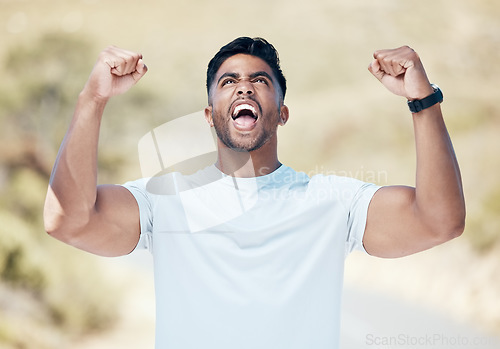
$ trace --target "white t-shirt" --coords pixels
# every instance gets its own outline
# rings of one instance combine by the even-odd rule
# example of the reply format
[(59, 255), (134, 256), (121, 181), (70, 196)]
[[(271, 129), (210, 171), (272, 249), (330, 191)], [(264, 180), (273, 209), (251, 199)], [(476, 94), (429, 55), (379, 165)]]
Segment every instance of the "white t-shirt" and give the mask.
[(154, 258), (156, 302), (156, 349), (327, 349), (338, 348), (339, 342), (341, 294), (345, 256), (354, 249), (364, 250), (362, 244), (369, 202), (379, 187), (346, 177), (316, 175), (311, 178), (283, 165), (271, 174), (252, 178), (236, 178), (225, 175), (213, 165), (188, 177), (177, 173), (130, 182), (124, 185), (136, 198), (140, 211), (141, 235), (137, 248), (149, 248)]

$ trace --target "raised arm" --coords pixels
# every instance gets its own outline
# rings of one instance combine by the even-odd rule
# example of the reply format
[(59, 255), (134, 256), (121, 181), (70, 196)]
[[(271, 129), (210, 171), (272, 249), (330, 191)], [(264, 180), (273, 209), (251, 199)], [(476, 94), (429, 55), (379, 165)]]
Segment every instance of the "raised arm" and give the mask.
[(137, 82), (147, 71), (141, 55), (115, 47), (109, 47), (101, 52), (89, 78), (78, 99), (73, 118), (60, 148), (52, 173), (44, 207), (45, 230), (52, 236), (64, 242), (86, 251), (100, 255), (115, 256), (129, 253), (137, 244), (140, 234), (138, 205), (132, 195), (124, 187), (113, 185), (97, 186), (97, 153), (100, 124), (104, 109), (109, 99), (114, 96), (125, 92)]
[[(412, 115), (413, 119), (417, 158), (416, 187), (392, 186), (383, 187), (375, 194), (369, 207), (367, 223), (363, 243), (368, 253), (381, 257), (400, 257), (427, 249), (458, 236), (463, 232), (465, 219), (465, 205), (459, 168), (454, 152), (442, 115), (439, 103)], [(397, 49), (374, 52), (374, 59), (369, 67), (370, 72), (392, 92), (409, 100), (422, 99), (434, 93), (417, 52), (406, 46)]]

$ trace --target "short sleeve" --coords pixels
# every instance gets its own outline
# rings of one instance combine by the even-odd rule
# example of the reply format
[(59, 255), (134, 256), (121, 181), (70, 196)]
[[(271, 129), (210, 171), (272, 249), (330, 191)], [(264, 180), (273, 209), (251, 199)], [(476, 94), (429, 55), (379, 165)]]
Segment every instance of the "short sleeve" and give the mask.
[(136, 200), (139, 208), (140, 216), (140, 230), (141, 228), (140, 238), (137, 245), (134, 250), (141, 249), (147, 249), (151, 251), (152, 247), (152, 227), (153, 223), (152, 202), (151, 195), (147, 192), (146, 187), (148, 180), (145, 178), (125, 183), (122, 186), (129, 190)]
[(381, 187), (374, 184), (366, 183), (362, 183), (353, 195), (350, 205), (348, 208), (348, 235), (346, 243), (346, 255), (355, 250), (366, 251), (363, 245), (363, 239), (366, 226), (368, 210), (369, 205), (374, 194)]

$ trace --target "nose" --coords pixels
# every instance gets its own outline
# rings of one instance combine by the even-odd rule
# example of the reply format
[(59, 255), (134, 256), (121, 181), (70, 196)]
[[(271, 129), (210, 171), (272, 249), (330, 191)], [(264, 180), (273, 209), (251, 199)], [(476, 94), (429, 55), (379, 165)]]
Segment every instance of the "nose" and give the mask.
[(245, 80), (243, 81), (242, 81), (238, 84), (237, 93), (239, 96), (246, 95), (252, 95), (254, 92), (253, 86), (252, 86), (251, 82)]

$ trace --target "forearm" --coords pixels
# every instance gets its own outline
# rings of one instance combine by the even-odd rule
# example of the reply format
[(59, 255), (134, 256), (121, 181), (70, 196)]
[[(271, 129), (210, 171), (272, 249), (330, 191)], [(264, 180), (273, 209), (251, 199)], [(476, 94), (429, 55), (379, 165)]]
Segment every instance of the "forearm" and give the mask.
[[(59, 151), (52, 173), (44, 211), (46, 230), (50, 232), (55, 232), (63, 227), (65, 231), (70, 231), (84, 225), (88, 221), (89, 217), (95, 206), (97, 191), (97, 153), (100, 124), (106, 101), (96, 101), (82, 92), (79, 97), (73, 118)], [(71, 226), (67, 225), (68, 221)]]
[[(417, 159), (416, 182), (415, 188), (396, 186), (387, 186), (376, 192), (370, 204), (363, 243), (368, 253), (382, 257), (400, 257), (425, 250), (451, 239), (461, 234), (464, 228), (465, 214), (465, 207), (460, 172), (454, 152), (442, 115), (439, 103), (413, 114)], [(388, 90), (409, 100), (421, 100), (436, 92), (430, 83), (419, 57), (408, 45), (396, 49), (381, 50), (374, 52), (374, 59), (368, 69)]]
[(465, 207), (461, 177), (457, 160), (442, 115), (440, 105), (436, 105), (413, 115), (415, 135), (417, 159), (415, 200), (415, 208), (430, 230), (438, 234), (453, 236), (459, 235), (463, 230), (465, 215)]

